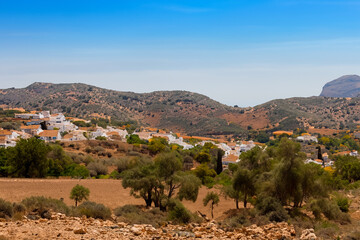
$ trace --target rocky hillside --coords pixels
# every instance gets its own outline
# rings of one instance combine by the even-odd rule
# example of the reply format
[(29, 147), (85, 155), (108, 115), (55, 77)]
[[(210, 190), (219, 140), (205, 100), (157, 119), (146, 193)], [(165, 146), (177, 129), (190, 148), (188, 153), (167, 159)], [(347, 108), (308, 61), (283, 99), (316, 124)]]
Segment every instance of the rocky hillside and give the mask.
[(112, 121), (124, 121), (135, 120), (141, 125), (169, 129), (191, 135), (213, 136), (222, 135), (246, 135), (247, 129), (277, 130), (275, 129), (292, 130), (298, 127), (305, 127), (309, 126), (335, 128), (354, 127), (359, 124), (360, 98), (328, 98), (324, 97), (294, 98), (274, 100), (252, 108), (245, 108), (231, 107), (220, 103), (200, 94), (184, 91), (161, 91), (141, 94), (130, 92), (121, 92), (78, 83), (74, 84), (63, 84), (35, 83), (25, 88), (19, 89), (12, 88), (0, 90), (0, 105), (16, 108), (22, 107), (28, 110), (52, 110), (57, 109), (65, 113), (69, 116), (87, 118), (102, 117), (106, 118), (110, 117)]
[(110, 117), (114, 120), (123, 121), (136, 120), (142, 125), (162, 128), (166, 128), (190, 134), (214, 135), (218, 134), (239, 133), (243, 131), (241, 126), (227, 122), (223, 115), (228, 114), (235, 117), (240, 115), (240, 109), (235, 109), (219, 103), (203, 95), (195, 93), (183, 91), (162, 91), (142, 94), (109, 90), (83, 84), (63, 84), (35, 83), (23, 89), (12, 89), (0, 90), (0, 105), (4, 104), (13, 107), (22, 107), (29, 110), (34, 109), (50, 110), (57, 109), (71, 116), (86, 118), (99, 117)]
[(313, 126), (317, 128), (331, 128), (335, 129), (350, 128), (356, 128), (356, 126), (360, 124), (360, 98), (338, 98), (316, 97), (310, 97), (306, 98), (291, 98), (287, 99), (273, 100), (261, 105), (254, 107), (255, 112), (259, 111), (266, 112), (268, 120), (272, 124), (271, 129), (283, 129), (292, 130), (298, 127), (305, 127)]
[(321, 93), (320, 96), (329, 97), (355, 97), (359, 96), (360, 92), (360, 76), (354, 75), (346, 75), (325, 84)]
[[(272, 223), (259, 227), (255, 225), (232, 230), (221, 228), (215, 221), (201, 224), (175, 225), (168, 224), (160, 228), (155, 228), (150, 225), (140, 225), (138, 224), (132, 225), (121, 222), (107, 220), (107, 221), (98, 220), (91, 218), (66, 217), (62, 214), (54, 214), (48, 219), (31, 220), (25, 219), (21, 221), (0, 222), (0, 238), (3, 239), (122, 239), (193, 239), (197, 238), (204, 239), (296, 239), (296, 233), (294, 227), (285, 222), (279, 223)], [(299, 239), (316, 239), (316, 235), (314, 234), (312, 229), (302, 231)]]

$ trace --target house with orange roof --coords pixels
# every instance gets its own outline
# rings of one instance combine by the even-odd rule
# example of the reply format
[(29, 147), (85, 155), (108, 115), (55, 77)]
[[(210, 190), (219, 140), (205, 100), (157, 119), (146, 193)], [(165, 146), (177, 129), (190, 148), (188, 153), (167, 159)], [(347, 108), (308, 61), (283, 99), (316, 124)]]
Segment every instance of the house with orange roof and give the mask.
[(235, 149), (237, 145), (235, 142), (230, 142), (227, 144), (232, 150), (236, 150)]
[(16, 145), (16, 141), (20, 135), (15, 131), (4, 130), (0, 130), (0, 146), (3, 147), (12, 147)]
[(0, 136), (11, 136), (12, 134), (12, 132), (8, 130), (2, 130), (4, 129), (0, 130)]
[(2, 136), (6, 138), (8, 140), (16, 140), (20, 135), (15, 131), (4, 130), (0, 130), (0, 137)]
[(60, 140), (61, 140), (61, 138), (60, 131), (58, 130), (45, 130), (41, 132), (40, 131), (39, 137), (40, 135), (40, 139), (45, 140), (43, 141), (50, 142)]
[(353, 151), (347, 151), (339, 152), (332, 155), (338, 156), (341, 156), (348, 155), (357, 157), (358, 156), (358, 152), (355, 150), (351, 150)]
[(84, 131), (78, 131), (78, 130), (67, 134), (61, 138), (61, 141), (83, 141), (88, 139), (84, 136)]
[(227, 156), (222, 158), (223, 169), (227, 169), (229, 164), (233, 163), (234, 164), (240, 161), (239, 158), (239, 156), (232, 154), (231, 154)]
[(153, 137), (152, 136), (152, 135), (157, 133), (155, 132), (136, 132), (132, 133), (138, 135), (140, 139), (144, 140), (148, 140)]
[(20, 127), (21, 131), (23, 131), (25, 133), (32, 135), (32, 136), (39, 135), (39, 133), (43, 131), (41, 127), (41, 125), (30, 125), (28, 126), (22, 126)]

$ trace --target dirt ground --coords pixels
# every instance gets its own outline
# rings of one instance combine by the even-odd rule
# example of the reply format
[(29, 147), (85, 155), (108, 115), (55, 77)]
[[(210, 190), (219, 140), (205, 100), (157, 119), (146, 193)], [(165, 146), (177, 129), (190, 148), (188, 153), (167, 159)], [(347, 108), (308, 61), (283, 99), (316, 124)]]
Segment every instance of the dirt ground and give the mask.
[[(58, 199), (63, 198), (66, 204), (71, 205), (75, 203), (69, 198), (71, 189), (77, 184), (80, 184), (90, 189), (90, 196), (89, 200), (106, 205), (112, 209), (128, 204), (144, 205), (144, 200), (130, 196), (130, 190), (122, 188), (121, 180), (99, 179), (26, 179), (20, 179), (0, 178), (0, 198), (13, 202), (18, 202), (27, 197), (34, 196), (43, 196)], [(194, 203), (191, 201), (183, 201), (184, 204), (191, 212), (198, 211), (210, 217), (210, 210), (209, 206), (205, 207), (203, 205), (203, 199), (208, 191), (220, 192), (214, 188), (210, 190), (205, 187), (200, 189), (197, 201)], [(227, 210), (235, 208), (235, 202), (221, 196), (219, 205), (214, 207), (214, 217), (217, 218), (223, 215)]]

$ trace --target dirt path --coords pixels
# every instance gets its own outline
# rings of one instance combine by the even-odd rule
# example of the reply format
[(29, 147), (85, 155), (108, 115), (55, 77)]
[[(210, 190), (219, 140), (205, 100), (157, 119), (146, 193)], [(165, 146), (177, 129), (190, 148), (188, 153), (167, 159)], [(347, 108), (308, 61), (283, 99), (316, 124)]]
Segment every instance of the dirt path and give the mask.
[[(79, 180), (75, 179), (20, 179), (0, 178), (0, 198), (13, 202), (18, 202), (27, 197), (34, 196), (44, 196), (58, 199), (63, 198), (65, 203), (69, 205), (73, 205), (73, 202), (69, 197), (71, 189), (77, 184), (80, 184), (90, 189), (90, 201), (101, 203), (113, 209), (126, 204), (134, 204), (143, 205), (145, 201), (130, 196), (130, 190), (122, 187), (120, 180), (100, 179), (83, 179)], [(194, 203), (190, 201), (183, 201), (184, 205), (191, 211), (200, 211), (210, 217), (210, 212), (209, 207), (204, 207), (202, 201), (208, 191), (218, 191), (214, 189), (210, 190), (204, 187), (200, 189), (197, 201)], [(214, 212), (215, 218), (219, 217), (226, 211), (235, 207), (233, 200), (227, 200), (222, 197), (221, 196), (219, 205), (214, 208)]]

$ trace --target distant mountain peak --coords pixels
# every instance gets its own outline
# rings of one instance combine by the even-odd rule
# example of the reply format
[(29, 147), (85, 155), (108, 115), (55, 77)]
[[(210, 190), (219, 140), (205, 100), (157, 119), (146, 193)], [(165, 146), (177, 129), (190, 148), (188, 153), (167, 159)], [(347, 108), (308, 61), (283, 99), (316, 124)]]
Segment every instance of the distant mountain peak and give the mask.
[(321, 93), (320, 96), (329, 97), (356, 97), (359, 95), (360, 91), (360, 76), (356, 75), (346, 75), (339, 78), (329, 82), (325, 84)]

